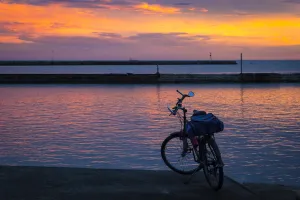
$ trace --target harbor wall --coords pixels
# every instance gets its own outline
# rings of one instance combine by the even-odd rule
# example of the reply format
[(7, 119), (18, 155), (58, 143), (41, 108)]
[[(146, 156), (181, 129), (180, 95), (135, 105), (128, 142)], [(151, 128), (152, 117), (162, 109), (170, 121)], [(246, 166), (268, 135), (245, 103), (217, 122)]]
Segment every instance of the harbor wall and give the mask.
[(0, 74), (0, 84), (43, 84), (54, 83), (77, 84), (108, 84), (112, 83), (121, 84), (125, 83), (142, 84), (173, 83), (243, 83), (241, 82), (250, 83), (265, 83), (296, 82), (300, 82), (300, 73), (288, 74), (264, 73), (248, 73), (244, 74), (177, 74)]

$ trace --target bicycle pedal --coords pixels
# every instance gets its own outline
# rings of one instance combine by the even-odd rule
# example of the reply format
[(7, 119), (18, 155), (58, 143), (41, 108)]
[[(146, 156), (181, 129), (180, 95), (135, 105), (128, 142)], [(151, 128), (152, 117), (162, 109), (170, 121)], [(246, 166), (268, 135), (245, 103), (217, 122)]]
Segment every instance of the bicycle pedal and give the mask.
[(217, 163), (216, 168), (220, 168), (224, 167), (224, 164), (218, 164)]

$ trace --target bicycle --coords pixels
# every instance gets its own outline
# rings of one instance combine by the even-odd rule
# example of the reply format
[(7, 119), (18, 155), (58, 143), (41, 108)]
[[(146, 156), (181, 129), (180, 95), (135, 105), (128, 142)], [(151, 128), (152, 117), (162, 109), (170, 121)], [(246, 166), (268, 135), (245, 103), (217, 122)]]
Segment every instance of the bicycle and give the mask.
[[(183, 100), (187, 97), (193, 97), (194, 93), (191, 91), (187, 94), (183, 94), (178, 90), (176, 91), (183, 96), (178, 99), (175, 107), (171, 109), (168, 105), (168, 110), (172, 113), (169, 115), (177, 115), (180, 120), (181, 124), (181, 130), (178, 132), (171, 133), (163, 142), (161, 146), (161, 155), (164, 162), (170, 169), (180, 174), (187, 175), (192, 175), (187, 183), (191, 180), (195, 173), (202, 169), (204, 173), (206, 179), (209, 185), (216, 191), (222, 188), (224, 176), (223, 169), (224, 164), (223, 163), (219, 149), (214, 137), (214, 134), (200, 134), (196, 136), (189, 136), (187, 129), (189, 124), (189, 122), (186, 117), (187, 109), (182, 106)], [(172, 161), (169, 154), (168, 154), (167, 150), (169, 150), (168, 145), (175, 141), (179, 143), (169, 149), (171, 150), (180, 147), (178, 154), (177, 153), (179, 163), (184, 166), (176, 167)], [(191, 158), (191, 164), (183, 163), (183, 159), (188, 159)], [(194, 113), (197, 112), (201, 114), (206, 115), (206, 111), (200, 111), (194, 110)], [(183, 117), (178, 111), (183, 110)], [(189, 167), (189, 169), (185, 170), (186, 167)]]

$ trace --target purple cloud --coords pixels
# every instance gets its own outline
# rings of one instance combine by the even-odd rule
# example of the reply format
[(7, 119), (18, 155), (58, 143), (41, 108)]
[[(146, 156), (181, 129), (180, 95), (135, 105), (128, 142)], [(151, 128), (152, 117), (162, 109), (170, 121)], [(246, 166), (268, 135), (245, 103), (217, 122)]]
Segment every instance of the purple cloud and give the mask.
[(126, 0), (113, 1), (101, 0), (7, 0), (4, 2), (9, 3), (26, 4), (44, 6), (42, 5), (47, 5), (57, 3), (61, 3), (66, 5), (67, 6), (71, 7), (88, 8), (108, 8), (108, 6), (127, 6), (134, 5), (133, 2), (134, 1)]
[(125, 37), (119, 34), (114, 33), (102, 32), (94, 32), (99, 37), (69, 36), (45, 36), (37, 37), (30, 35), (20, 35), (19, 38), (21, 40), (38, 44), (48, 44), (60, 46), (76, 46), (93, 47), (97, 47), (109, 45), (115, 45), (130, 44), (133, 42), (140, 43), (144, 43), (160, 46), (178, 46), (187, 45), (191, 43), (195, 43), (194, 44), (209, 40), (211, 38), (206, 35), (190, 35), (186, 33), (182, 32), (166, 33), (142, 33), (131, 36)]
[(3, 23), (0, 23), (0, 36), (1, 34), (5, 34), (5, 35), (13, 33), (13, 31), (11, 29), (4, 26), (3, 27)]
[(103, 32), (97, 33), (96, 31), (96, 35), (97, 34), (101, 37), (112, 38), (116, 39), (117, 38), (122, 39), (123, 38), (121, 34), (113, 33)]
[(291, 3), (300, 4), (300, 0), (285, 0), (282, 2), (287, 3)]
[(51, 24), (50, 27), (50, 28), (54, 29), (61, 28), (73, 28), (76, 26), (72, 25), (72, 26), (62, 23), (58, 22), (55, 22)]
[(175, 7), (182, 10), (182, 12), (192, 12), (194, 7), (196, 14), (201, 8), (209, 10), (209, 13), (214, 14), (230, 14), (237, 10), (242, 11), (246, 13), (253, 14), (260, 13), (276, 13), (293, 12), (291, 7), (286, 4), (291, 3), (295, 3), (299, 4), (300, 0), (263, 0), (265, 1), (257, 0), (224, 0), (220, 1), (204, 0), (190, 0), (187, 2), (172, 0), (146, 0), (142, 1), (138, 0), (120, 0), (116, 1), (112, 0), (111, 1), (105, 0), (5, 0), (2, 2), (9, 3), (17, 3), (22, 4), (41, 5), (39, 6), (47, 5), (55, 3), (59, 3), (69, 7), (88, 8), (111, 9), (115, 7), (122, 9), (134, 9), (134, 6), (142, 3), (154, 4), (158, 4), (162, 6)]
[(197, 50), (206, 43), (200, 40), (207, 37), (203, 36), (191, 36), (185, 33), (151, 33), (139, 34), (127, 37), (123, 37), (114, 33), (98, 33), (98, 37), (66, 37), (50, 36), (36, 37), (28, 35), (22, 35), (18, 39), (28, 42), (23, 44), (0, 44), (0, 59), (45, 59), (51, 57), (51, 50), (55, 51), (56, 59), (127, 59), (130, 57), (142, 59), (150, 58), (151, 59), (167, 59), (165, 58), (173, 59), (177, 56), (184, 58), (184, 56), (190, 57), (195, 53), (187, 53), (192, 49)]
[(191, 3), (183, 2), (178, 2), (180, 3), (175, 3), (172, 5), (177, 6), (188, 6), (193, 5)]
[(64, 60), (69, 59), (75, 60), (96, 59), (127, 59), (131, 58), (140, 59), (207, 59), (208, 52), (213, 52), (215, 59), (237, 59), (239, 54), (243, 52), (247, 59), (276, 59), (280, 58), (285, 59), (299, 58), (300, 52), (300, 46), (258, 47), (251, 47), (240, 45), (222, 44), (209, 41), (219, 36), (195, 35), (190, 35), (186, 33), (146, 33), (125, 37), (115, 33), (104, 32), (95, 34), (96, 37), (72, 37), (46, 36), (36, 37), (28, 35), (21, 35), (20, 39), (28, 42), (20, 44), (12, 44), (4, 43), (0, 44), (0, 60), (12, 59), (16, 60), (27, 59), (50, 59), (52, 55), (52, 50), (54, 53), (54, 59)]
[[(289, 12), (291, 8), (284, 5), (283, 0), (263, 0), (265, 1), (257, 0), (224, 0), (220, 1), (204, 0), (198, 1), (200, 0), (189, 0), (187, 4), (190, 4), (188, 6), (195, 8), (206, 8), (212, 14), (230, 14), (236, 10), (243, 11), (250, 14), (263, 13), (276, 13)], [(182, 7), (186, 3), (177, 2), (179, 3), (174, 3), (174, 0), (147, 0), (147, 2), (152, 3), (156, 2), (157, 4), (168, 5), (174, 5), (178, 4), (177, 7)], [(285, 0), (290, 1), (295, 3), (300, 1), (298, 0)]]
[(174, 47), (176, 46), (180, 47), (181, 46), (186, 46), (191, 44), (194, 45), (198, 44), (210, 39), (210, 37), (209, 36), (205, 36), (197, 35), (196, 36), (187, 34), (188, 33), (180, 32), (177, 32), (173, 33), (143, 33), (128, 37), (127, 39), (145, 43), (153, 45), (162, 46)]
[(11, 35), (17, 32), (16, 28), (15, 27), (15, 26), (20, 25), (24, 25), (24, 23), (16, 22), (0, 22), (0, 34), (7, 34), (5, 35), (9, 34)]
[(60, 47), (78, 47), (89, 48), (102, 46), (113, 45), (120, 45), (124, 42), (118, 40), (110, 39), (99, 37), (93, 37), (75, 36), (71, 37), (67, 36), (46, 36), (36, 37), (29, 35), (22, 35), (18, 37), (21, 40), (38, 44), (48, 45)]

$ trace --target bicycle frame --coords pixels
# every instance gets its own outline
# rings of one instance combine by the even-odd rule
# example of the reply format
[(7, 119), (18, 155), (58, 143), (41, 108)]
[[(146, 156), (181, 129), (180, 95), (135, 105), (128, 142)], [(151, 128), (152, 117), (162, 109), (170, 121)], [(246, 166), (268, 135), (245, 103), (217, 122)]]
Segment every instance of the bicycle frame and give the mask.
[[(211, 141), (212, 140), (214, 140), (214, 136), (212, 135), (204, 135), (197, 138), (199, 149), (197, 150), (194, 145), (192, 140), (194, 139), (189, 137), (187, 132), (186, 127), (188, 121), (186, 115), (187, 111), (188, 110), (183, 107), (184, 108), (180, 108), (183, 112), (183, 127), (182, 131), (180, 131), (181, 134), (181, 138), (183, 142), (183, 153), (186, 151), (188, 151), (188, 143), (187, 139), (190, 139), (194, 150), (193, 155), (195, 162), (197, 162), (197, 159), (194, 154), (194, 152), (198, 152), (196, 153), (199, 160), (198, 161), (203, 162), (203, 159), (201, 151), (205, 150), (205, 144), (208, 143), (209, 143), (213, 145), (216, 143)], [(218, 147), (216, 146), (218, 151), (219, 151)]]
[[(192, 144), (193, 153), (193, 157), (195, 162), (199, 162), (201, 160), (200, 155), (201, 157), (201, 154), (195, 147), (192, 140), (194, 139), (189, 137), (186, 129), (188, 120), (187, 119), (186, 112), (187, 114), (187, 109), (180, 107), (179, 107), (183, 112), (183, 127), (181, 131), (180, 132), (180, 139), (182, 140), (183, 144), (183, 150), (182, 154), (184, 154), (190, 150), (192, 149), (188, 149), (189, 145), (188, 144), (188, 140), (189, 138)], [(202, 145), (200, 146), (199, 146), (199, 150), (204, 146)], [(198, 144), (200, 145), (200, 141), (199, 139)], [(181, 117), (180, 115), (179, 117)]]

